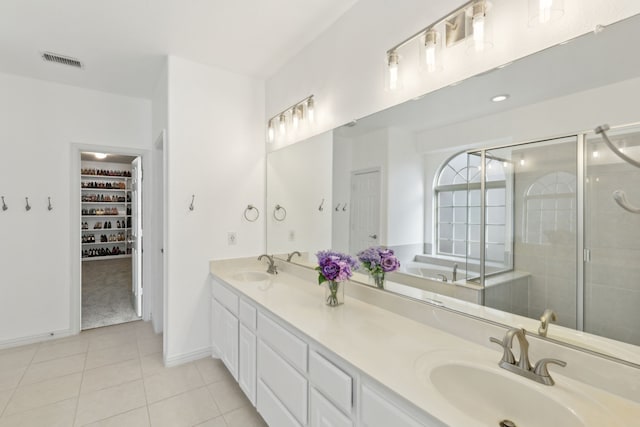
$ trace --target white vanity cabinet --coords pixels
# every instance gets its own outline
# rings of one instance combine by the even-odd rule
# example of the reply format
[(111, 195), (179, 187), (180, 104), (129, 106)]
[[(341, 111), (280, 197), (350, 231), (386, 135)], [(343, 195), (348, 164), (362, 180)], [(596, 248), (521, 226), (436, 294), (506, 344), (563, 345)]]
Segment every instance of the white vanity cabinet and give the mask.
[(281, 320), (228, 285), (214, 280), (212, 295), (212, 346), (239, 384), (243, 391), (267, 423), (273, 427), (353, 427), (357, 426), (378, 427), (399, 427), (440, 426), (440, 423), (430, 423), (428, 415), (415, 417), (415, 412), (402, 403), (402, 399), (373, 384), (369, 385), (357, 368), (338, 361), (338, 357), (300, 333), (295, 327)]
[(217, 300), (214, 298), (212, 301), (212, 334), (220, 358), (234, 378), (238, 381), (238, 339), (239, 323), (237, 318)]
[(257, 310), (249, 303), (241, 299), (240, 304), (239, 350), (238, 382), (240, 387), (254, 406), (256, 405), (256, 382), (257, 378), (256, 374), (257, 356), (256, 319)]

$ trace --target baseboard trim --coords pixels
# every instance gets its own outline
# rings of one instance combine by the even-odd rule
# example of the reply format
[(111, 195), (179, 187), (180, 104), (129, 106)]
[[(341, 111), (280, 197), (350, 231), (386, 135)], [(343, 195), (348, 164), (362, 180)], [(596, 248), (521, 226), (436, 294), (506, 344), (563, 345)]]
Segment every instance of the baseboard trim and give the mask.
[(201, 349), (190, 352), (177, 355), (173, 356), (165, 356), (164, 363), (165, 367), (172, 367), (207, 357), (211, 357), (212, 353), (211, 351), (211, 347), (206, 347)]
[(4, 349), (9, 348), (36, 343), (67, 337), (75, 335), (71, 329), (60, 330), (39, 334), (16, 338), (0, 341), (0, 349)]

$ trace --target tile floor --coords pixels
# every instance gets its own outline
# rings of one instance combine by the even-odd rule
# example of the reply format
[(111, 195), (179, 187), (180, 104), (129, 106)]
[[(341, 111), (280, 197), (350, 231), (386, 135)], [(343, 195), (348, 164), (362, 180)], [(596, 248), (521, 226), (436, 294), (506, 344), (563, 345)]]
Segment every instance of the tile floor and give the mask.
[(146, 426), (261, 427), (266, 425), (220, 361), (208, 358), (171, 368), (164, 368), (162, 361), (162, 335), (155, 335), (149, 322), (137, 321), (83, 332), (77, 336), (9, 349), (0, 350), (0, 427), (31, 427), (102, 426), (133, 427)]

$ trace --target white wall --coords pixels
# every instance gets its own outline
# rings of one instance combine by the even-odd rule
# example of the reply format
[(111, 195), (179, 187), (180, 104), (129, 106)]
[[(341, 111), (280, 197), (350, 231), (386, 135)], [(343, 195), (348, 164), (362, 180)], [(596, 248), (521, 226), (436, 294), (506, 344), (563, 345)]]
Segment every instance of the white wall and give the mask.
[[(264, 251), (264, 215), (254, 223), (244, 221), (243, 212), (248, 204), (264, 207), (265, 148), (263, 126), (264, 84), (260, 81), (171, 56), (168, 69), (169, 105), (168, 162), (168, 232), (164, 258), (167, 265), (167, 281), (165, 331), (167, 338), (164, 358), (169, 365), (207, 355), (210, 350), (209, 327), (209, 260), (257, 255)], [(227, 234), (230, 230), (238, 234), (237, 245), (227, 246)], [(187, 209), (195, 193), (194, 211)]]
[[(311, 138), (305, 141), (278, 151), (270, 152), (267, 159), (267, 201), (266, 210), (260, 213), (266, 218), (269, 243), (268, 248), (269, 253), (284, 254), (297, 250), (301, 252), (308, 252), (311, 261), (315, 262), (314, 254), (319, 250), (331, 249), (332, 211), (332, 162), (333, 142), (332, 133), (328, 132)], [(282, 221), (276, 220), (273, 215), (275, 206), (279, 204), (287, 210), (286, 218)], [(324, 199), (322, 211), (317, 210)]]
[[(438, 1), (400, 0), (391, 3), (387, 0), (359, 1), (324, 33), (287, 63), (266, 82), (266, 112), (269, 117), (309, 94), (315, 94), (318, 115), (317, 125), (306, 134), (300, 133), (297, 140), (332, 129), (340, 125), (477, 74), (593, 30), (597, 24), (608, 24), (640, 12), (640, 2), (624, 0), (565, 0), (565, 14), (562, 20), (546, 26), (530, 28), (527, 23), (527, 1), (493, 0), (494, 34), (494, 48), (481, 54), (466, 51), (464, 43), (444, 52), (444, 71), (423, 77), (410, 73), (406, 77), (403, 90), (398, 93), (384, 91), (383, 69), (386, 51), (397, 43), (458, 7), (463, 1), (442, 0)], [(412, 44), (400, 52), (409, 60), (415, 54), (416, 46)]]
[[(72, 169), (71, 144), (94, 145), (145, 150), (150, 148), (151, 106), (149, 101), (83, 89), (0, 73), (0, 195), (5, 196), (9, 210), (0, 213), (0, 345), (42, 338), (52, 333), (61, 334), (69, 333), (72, 323), (70, 316), (70, 298), (72, 278), (72, 258), (72, 229), (78, 237), (79, 250), (79, 224), (70, 220), (72, 212), (79, 217), (79, 203), (72, 205), (72, 177), (80, 171)], [(33, 209), (27, 213), (24, 208), (24, 197), (28, 197)], [(46, 211), (47, 197), (51, 197), (54, 210)]]
[(387, 186), (387, 246), (394, 246), (417, 245), (418, 249), (422, 249), (424, 229), (424, 170), (422, 157), (416, 150), (413, 133), (391, 127), (389, 131), (389, 138), (387, 159), (388, 163)]

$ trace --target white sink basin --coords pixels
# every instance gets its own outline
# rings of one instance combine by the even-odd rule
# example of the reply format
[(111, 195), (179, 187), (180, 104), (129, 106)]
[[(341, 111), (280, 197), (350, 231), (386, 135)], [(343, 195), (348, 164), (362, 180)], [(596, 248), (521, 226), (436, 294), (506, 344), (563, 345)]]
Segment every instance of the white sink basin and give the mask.
[(587, 395), (566, 385), (547, 386), (507, 371), (485, 361), (457, 360), (453, 358), (436, 360), (432, 357), (422, 357), (417, 360), (416, 365), (419, 374), (454, 411), (460, 412), (480, 425), (499, 426), (501, 421), (509, 420), (517, 426), (538, 427), (560, 426), (567, 427), (598, 426), (621, 426), (615, 415), (604, 406)]
[(238, 272), (232, 275), (232, 279), (243, 282), (249, 282), (254, 283), (267, 282), (271, 280), (271, 275), (267, 274), (269, 273), (254, 271), (241, 271), (243, 272)]

